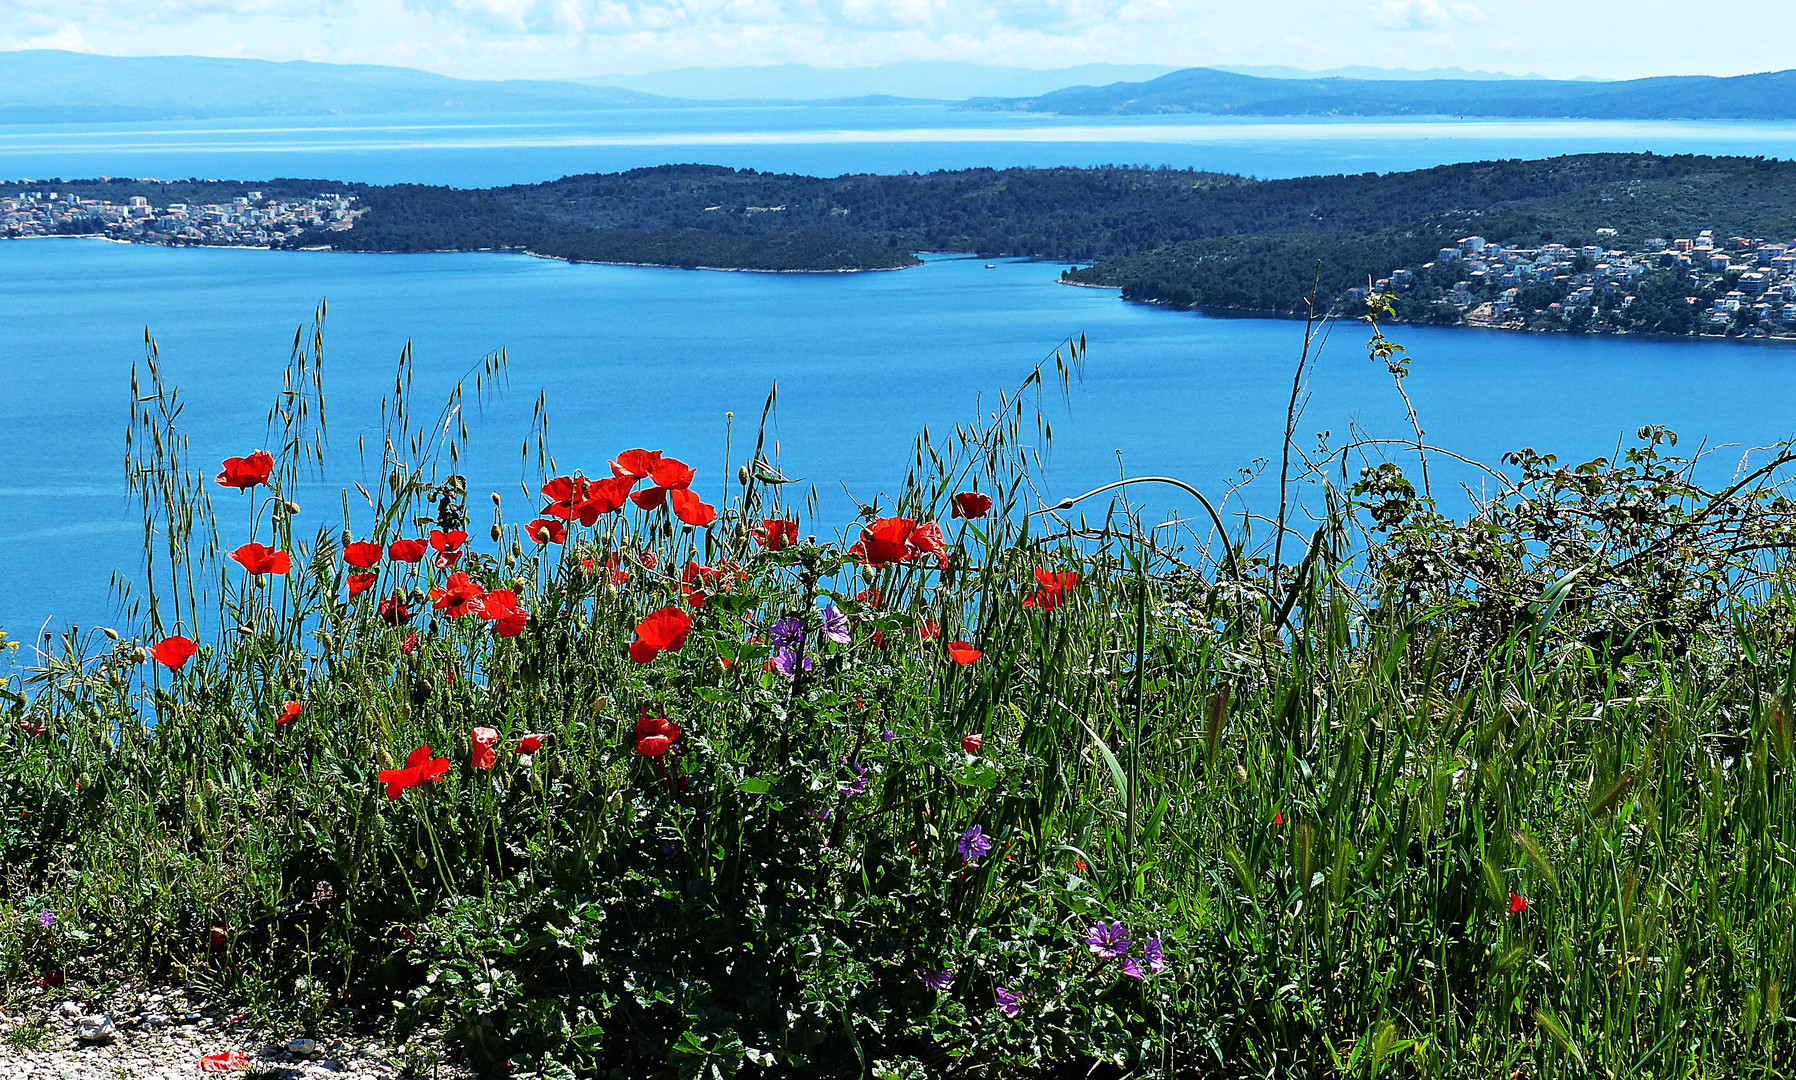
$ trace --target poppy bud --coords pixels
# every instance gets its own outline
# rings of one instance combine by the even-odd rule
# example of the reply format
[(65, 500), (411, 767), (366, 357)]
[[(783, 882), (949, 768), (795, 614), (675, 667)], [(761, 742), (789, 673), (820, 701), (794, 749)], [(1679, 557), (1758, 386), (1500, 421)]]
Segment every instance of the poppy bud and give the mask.
[(101, 632), (111, 640), (115, 642), (119, 640), (119, 634), (113, 628), (107, 627), (102, 627)]
[(514, 557), (521, 557), (523, 553), (523, 549), (520, 543), (514, 540), (512, 547), (511, 552)]
[(497, 491), (491, 493), (491, 500), (496, 509), (501, 506), (501, 496)]
[(501, 527), (496, 523), (490, 528), (490, 534), (491, 538), (494, 542), (498, 542), (501, 538)]
[(1243, 766), (1238, 764), (1235, 770), (1235, 777), (1238, 783), (1244, 783), (1248, 781), (1248, 776), (1247, 772)]
[(741, 484), (745, 485), (749, 482), (751, 474), (748, 467), (744, 466), (739, 469), (738, 477)]
[(286, 510), (289, 515), (298, 515), (301, 511), (301, 507), (295, 502), (289, 501), (284, 504)]
[(148, 652), (141, 647), (136, 647), (132, 653), (132, 658), (135, 663), (142, 663), (148, 660)]

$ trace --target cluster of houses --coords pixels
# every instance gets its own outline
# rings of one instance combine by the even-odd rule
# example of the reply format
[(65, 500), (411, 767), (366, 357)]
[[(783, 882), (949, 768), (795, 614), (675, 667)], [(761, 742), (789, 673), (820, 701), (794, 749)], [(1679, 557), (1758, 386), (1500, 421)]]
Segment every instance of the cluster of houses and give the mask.
[(19, 237), (65, 234), (100, 234), (114, 239), (151, 243), (265, 247), (291, 240), (314, 228), (345, 229), (352, 227), (357, 212), (355, 195), (323, 194), (304, 199), (264, 198), (264, 192), (250, 190), (223, 203), (195, 205), (174, 202), (157, 208), (145, 196), (132, 196), (122, 203), (97, 199), (66, 191), (48, 190), (0, 191), (0, 236)]
[[(1684, 286), (1684, 302), (1700, 308), (1695, 322), (1698, 332), (1770, 336), (1796, 335), (1796, 240), (1785, 242), (1736, 236), (1719, 239), (1709, 229), (1692, 238), (1649, 238), (1632, 250), (1613, 246), (1616, 229), (1596, 229), (1596, 242), (1580, 246), (1551, 243), (1534, 248), (1507, 247), (1475, 235), (1439, 251), (1436, 260), (1414, 269), (1400, 269), (1374, 283), (1372, 289), (1400, 296), (1429, 283), (1438, 294), (1433, 303), (1452, 305), (1466, 324), (1518, 328), (1556, 321), (1580, 325), (1593, 330), (1625, 328), (1638, 283), (1650, 275), (1671, 272)], [(1522, 302), (1524, 291), (1534, 284), (1547, 284), (1557, 298), (1543, 309)], [(1348, 299), (1364, 299), (1365, 289), (1355, 289)]]

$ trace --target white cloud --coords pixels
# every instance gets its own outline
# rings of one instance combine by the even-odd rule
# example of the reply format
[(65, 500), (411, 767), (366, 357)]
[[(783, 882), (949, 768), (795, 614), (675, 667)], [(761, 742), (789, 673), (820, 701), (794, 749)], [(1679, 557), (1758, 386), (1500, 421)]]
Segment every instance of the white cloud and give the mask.
[(1382, 27), (1407, 30), (1443, 30), (1455, 23), (1476, 23), (1484, 21), (1484, 13), (1473, 4), (1456, 0), (1381, 0), (1372, 10), (1373, 23)]
[(1004, 28), (1068, 34), (1103, 23), (1130, 6), (1130, 0), (406, 0), (406, 7), (494, 33), (621, 35), (640, 32), (659, 33), (750, 26), (806, 26), (832, 30), (885, 33), (913, 32), (935, 37), (953, 33), (981, 33)]

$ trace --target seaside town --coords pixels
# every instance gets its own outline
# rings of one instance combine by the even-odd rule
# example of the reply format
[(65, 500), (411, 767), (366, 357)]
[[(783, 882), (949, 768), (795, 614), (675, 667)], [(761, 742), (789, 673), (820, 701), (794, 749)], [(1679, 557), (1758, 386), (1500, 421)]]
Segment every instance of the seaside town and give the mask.
[(306, 199), (265, 198), (262, 191), (249, 191), (224, 203), (193, 205), (175, 202), (157, 208), (145, 196), (133, 196), (122, 202), (103, 201), (60, 190), (22, 190), (0, 193), (0, 234), (8, 238), (59, 235), (99, 235), (125, 241), (180, 245), (270, 247), (289, 242), (314, 229), (348, 230), (360, 212), (354, 195), (322, 194)]
[[(1718, 238), (1711, 229), (1689, 238), (1651, 238), (1634, 249), (1614, 246), (1617, 229), (1599, 228), (1594, 242), (1580, 247), (1550, 242), (1534, 248), (1508, 247), (1479, 236), (1466, 237), (1419, 268), (1396, 270), (1371, 287), (1392, 297), (1402, 318), (1414, 321), (1513, 329), (1675, 333), (1747, 337), (1796, 337), (1796, 240), (1785, 242), (1737, 236)], [(1364, 300), (1365, 288), (1348, 291), (1349, 301)]]

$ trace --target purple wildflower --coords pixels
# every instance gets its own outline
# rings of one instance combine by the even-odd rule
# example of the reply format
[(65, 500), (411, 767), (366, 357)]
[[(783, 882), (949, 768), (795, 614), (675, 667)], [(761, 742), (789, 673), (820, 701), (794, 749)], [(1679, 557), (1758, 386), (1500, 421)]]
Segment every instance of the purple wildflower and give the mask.
[(983, 833), (982, 826), (975, 824), (962, 834), (957, 845), (957, 849), (969, 867), (977, 864), (977, 860), (984, 857), (992, 849), (992, 840)]
[(1128, 952), (1131, 942), (1128, 932), (1120, 921), (1108, 924), (1100, 920), (1089, 932), (1085, 940), (1092, 954), (1104, 960), (1116, 960), (1122, 958)]
[(890, 743), (895, 741), (897, 737), (894, 730), (888, 729), (883, 731), (880, 737), (885, 742)]
[[(799, 669), (800, 659), (797, 650), (790, 645), (779, 649), (772, 660), (774, 670), (786, 678), (793, 678)], [(812, 670), (813, 664), (810, 656), (805, 656), (802, 660), (802, 668), (806, 671)]]
[(1124, 975), (1139, 980), (1145, 979), (1141, 968), (1136, 960), (1131, 957), (1125, 957), (1123, 961), (1121, 970)]
[(953, 969), (947, 969), (942, 971), (932, 972), (925, 970), (918, 973), (924, 983), (939, 992), (946, 992), (951, 989), (952, 983), (955, 973)]
[(867, 790), (869, 782), (867, 778), (868, 768), (850, 759), (844, 758), (843, 763), (855, 774), (853, 779), (838, 790), (841, 795), (850, 797), (862, 794)]
[(53, 925), (56, 918), (55, 913), (46, 909), (40, 914), (39, 919), (40, 925), (46, 929)]
[(822, 610), (823, 623), (821, 632), (824, 638), (838, 644), (848, 644), (851, 639), (848, 621), (845, 615), (832, 604), (826, 604)]
[(1149, 973), (1157, 974), (1166, 967), (1161, 936), (1157, 931), (1147, 939), (1143, 948), (1143, 958)]
[(998, 1007), (1008, 1018), (1015, 1018), (1019, 1015), (1021, 1007), (1017, 994), (1006, 987), (998, 986), (995, 990)]
[(769, 629), (769, 640), (772, 647), (777, 651), (795, 650), (805, 637), (805, 627), (803, 621), (794, 617), (785, 617), (775, 622)]

